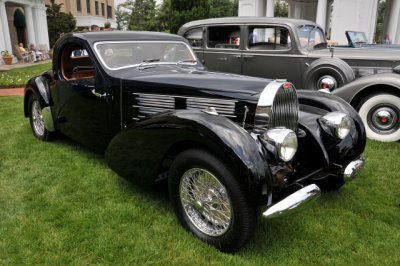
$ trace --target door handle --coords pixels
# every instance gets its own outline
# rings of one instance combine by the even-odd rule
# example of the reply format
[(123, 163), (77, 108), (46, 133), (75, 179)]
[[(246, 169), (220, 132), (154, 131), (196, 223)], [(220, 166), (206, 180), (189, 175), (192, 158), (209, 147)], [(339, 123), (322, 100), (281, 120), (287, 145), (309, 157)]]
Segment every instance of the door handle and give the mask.
[(101, 93), (96, 92), (95, 88), (94, 90), (93, 88), (91, 91), (93, 95), (95, 95), (97, 97), (102, 98), (107, 96), (107, 93), (99, 94)]
[(237, 59), (240, 59), (241, 57), (241, 55), (234, 55), (233, 57)]
[(216, 59), (222, 61), (226, 61), (229, 59), (226, 57), (220, 57)]

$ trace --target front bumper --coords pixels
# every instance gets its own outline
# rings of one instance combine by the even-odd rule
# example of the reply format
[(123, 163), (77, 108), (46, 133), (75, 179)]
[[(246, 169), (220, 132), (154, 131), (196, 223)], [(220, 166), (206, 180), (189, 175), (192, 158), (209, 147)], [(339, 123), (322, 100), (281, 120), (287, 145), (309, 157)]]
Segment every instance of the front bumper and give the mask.
[(311, 184), (297, 191), (275, 204), (268, 208), (263, 214), (264, 217), (273, 218), (284, 216), (294, 213), (303, 209), (311, 203), (315, 201), (321, 194), (320, 188), (316, 184)]
[(365, 160), (364, 157), (360, 157), (355, 160), (349, 163), (346, 167), (343, 173), (343, 178), (345, 182), (348, 182), (356, 178), (360, 173), (363, 166)]

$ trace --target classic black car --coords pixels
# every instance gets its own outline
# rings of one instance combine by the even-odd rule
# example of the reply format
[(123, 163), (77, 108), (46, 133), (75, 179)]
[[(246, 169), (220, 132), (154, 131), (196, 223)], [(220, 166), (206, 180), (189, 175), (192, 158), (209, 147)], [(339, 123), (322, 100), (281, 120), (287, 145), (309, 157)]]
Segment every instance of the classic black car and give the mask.
[[(328, 89), (334, 94), (346, 99), (359, 113), (366, 127), (368, 138), (384, 141), (396, 141), (400, 139), (400, 51), (388, 49), (367, 49), (344, 47), (332, 47), (328, 48), (323, 30), (318, 25), (311, 21), (282, 18), (250, 17), (233, 17), (203, 20), (190, 22), (182, 26), (178, 33), (188, 39), (201, 62), (211, 70), (234, 73), (267, 78), (283, 78), (293, 83), (296, 88), (317, 90), (322, 89)], [(337, 91), (336, 88), (346, 85), (345, 90)], [(363, 79), (359, 82), (351, 82), (355, 79)]]
[(58, 40), (54, 48), (53, 69), (33, 78), (26, 85), (24, 103), (25, 116), (30, 118), (33, 134), (40, 140), (49, 141), (57, 131), (97, 151), (104, 152), (107, 163), (115, 172), (139, 184), (150, 184), (162, 178), (168, 178), (170, 199), (180, 223), (199, 238), (223, 251), (234, 252), (246, 243), (253, 234), (259, 210), (265, 217), (276, 217), (293, 212), (308, 204), (321, 193), (317, 185), (336, 190), (346, 181), (356, 177), (364, 161), (361, 156), (366, 142), (365, 131), (361, 119), (352, 107), (338, 97), (315, 91), (298, 91), (288, 82), (204, 71), (188, 42), (180, 36), (160, 33), (140, 32), (69, 33)]
[(345, 34), (348, 41), (348, 45), (334, 45), (332, 46), (337, 47), (344, 48), (342, 47), (349, 48), (355, 48), (374, 49), (385, 49), (398, 50), (400, 49), (400, 45), (388, 44), (380, 44), (368, 43), (368, 41), (364, 32), (354, 31), (346, 31)]

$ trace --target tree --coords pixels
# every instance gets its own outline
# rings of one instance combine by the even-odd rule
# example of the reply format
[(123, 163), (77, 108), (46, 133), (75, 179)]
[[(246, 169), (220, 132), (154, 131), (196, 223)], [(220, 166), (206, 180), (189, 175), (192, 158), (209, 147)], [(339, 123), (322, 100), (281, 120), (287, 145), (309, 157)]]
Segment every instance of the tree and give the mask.
[[(382, 31), (384, 16), (386, 5), (386, 1), (384, 0), (380, 0), (379, 2), (377, 16), (377, 20), (375, 32), (375, 38), (376, 43), (380, 43), (382, 39)], [(383, 34), (385, 34), (384, 32)]]
[(187, 22), (195, 20), (209, 18), (210, 16), (211, 0), (170, 0), (170, 6), (168, 23), (169, 27), (171, 33), (176, 33), (181, 26)]
[(148, 30), (153, 31), (157, 30), (157, 22), (155, 19), (157, 11), (156, 8), (156, 0), (129, 0), (124, 3), (119, 5), (117, 9), (118, 13), (117, 22), (121, 28), (126, 28), (130, 30)]
[(54, 0), (50, 0), (50, 5), (46, 5), (47, 9), (46, 12), (48, 27), (49, 39), (50, 43), (50, 47), (54, 47), (56, 40), (61, 36), (66, 33), (72, 32), (76, 26), (76, 21), (74, 17), (70, 12), (66, 13), (61, 11), (62, 4), (56, 4)]
[(288, 17), (288, 3), (286, 1), (278, 0), (275, 2), (274, 17)]
[(238, 14), (238, 0), (230, 1), (232, 0), (212, 0), (210, 12), (210, 16), (211, 18), (224, 17), (228, 17), (237, 16)]

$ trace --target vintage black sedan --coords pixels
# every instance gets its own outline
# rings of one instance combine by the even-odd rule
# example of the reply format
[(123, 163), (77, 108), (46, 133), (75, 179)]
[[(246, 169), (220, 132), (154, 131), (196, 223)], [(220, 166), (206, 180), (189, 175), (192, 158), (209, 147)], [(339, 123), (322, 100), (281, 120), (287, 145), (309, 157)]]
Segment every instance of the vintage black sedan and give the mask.
[[(294, 84), (296, 88), (313, 90), (326, 89), (348, 101), (359, 113), (366, 127), (367, 134), (369, 138), (381, 141), (400, 141), (400, 50), (390, 49), (372, 49), (341, 47), (332, 47), (328, 48), (323, 30), (312, 21), (283, 18), (249, 17), (233, 17), (231, 18), (219, 18), (195, 21), (187, 23), (181, 27), (178, 33), (188, 39), (202, 63), (211, 70), (268, 78), (283, 78)], [(345, 86), (345, 90), (338, 92), (336, 88)]]
[(329, 189), (336, 189), (358, 175), (364, 161), (361, 156), (366, 142), (364, 126), (359, 116), (349, 104), (337, 97), (314, 91), (296, 91), (292, 84), (284, 81), (208, 72), (199, 61), (186, 40), (178, 35), (146, 32), (69, 33), (58, 40), (54, 48), (53, 68), (31, 79), (25, 87), (24, 116), (29, 117), (34, 137), (46, 141), (61, 133), (97, 151), (104, 152), (107, 163), (115, 172), (139, 184), (149, 184), (167, 177), (171, 202), (180, 223), (197, 237), (223, 251), (234, 252), (246, 243), (253, 234), (259, 212), (266, 217), (279, 217), (302, 208), (320, 195), (319, 186)]

